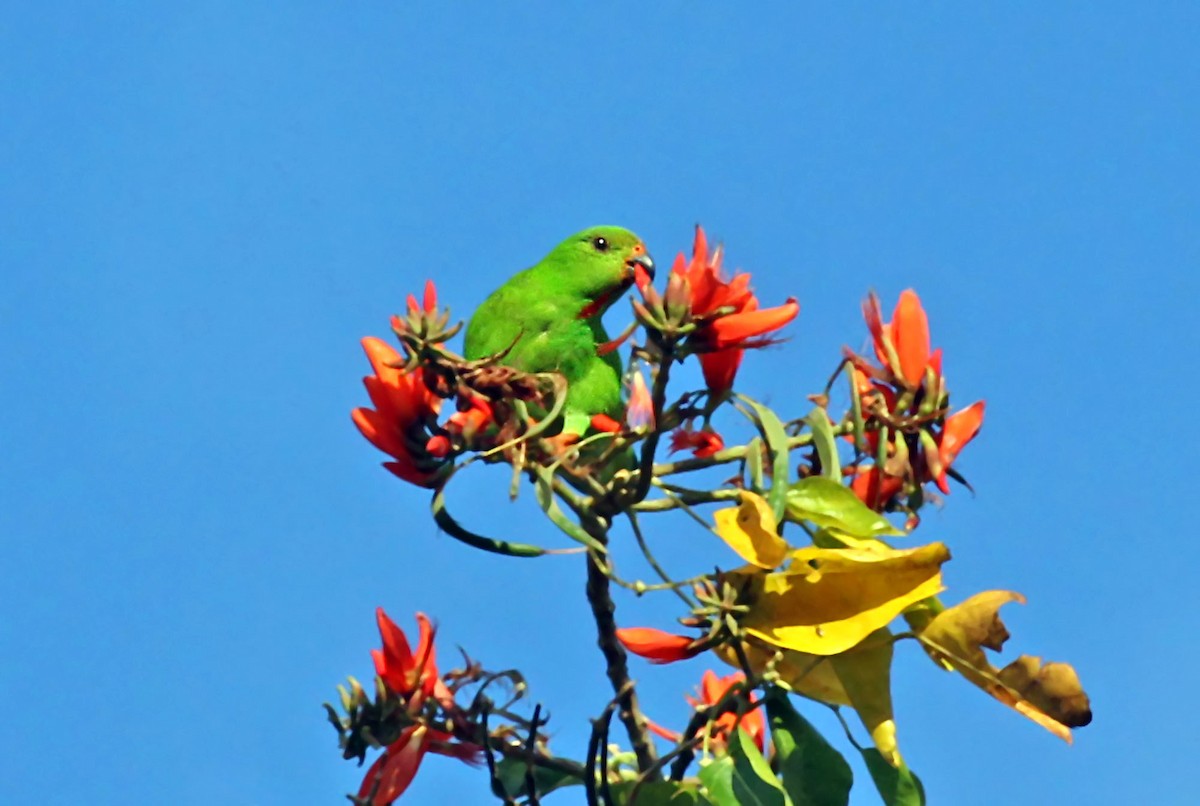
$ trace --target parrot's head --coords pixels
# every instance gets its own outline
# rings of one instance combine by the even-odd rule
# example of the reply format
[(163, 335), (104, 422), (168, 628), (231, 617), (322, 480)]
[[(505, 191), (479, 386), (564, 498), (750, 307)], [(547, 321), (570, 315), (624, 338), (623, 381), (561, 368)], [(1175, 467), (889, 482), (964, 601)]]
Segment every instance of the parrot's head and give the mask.
[(552, 279), (556, 286), (582, 299), (583, 303), (579, 316), (585, 319), (603, 313), (634, 282), (640, 270), (653, 279), (654, 263), (641, 239), (629, 230), (614, 226), (597, 226), (582, 231), (565, 240), (554, 249), (544, 262), (557, 275)]

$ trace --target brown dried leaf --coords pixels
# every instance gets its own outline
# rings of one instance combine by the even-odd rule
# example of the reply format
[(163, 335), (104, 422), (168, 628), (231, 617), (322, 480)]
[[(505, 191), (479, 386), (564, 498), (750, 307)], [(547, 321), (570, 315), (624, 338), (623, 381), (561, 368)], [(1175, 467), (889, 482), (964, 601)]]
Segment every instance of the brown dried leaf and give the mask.
[(917, 636), (936, 658), (943, 659), (973, 683), (994, 697), (1069, 743), (1073, 740), (1069, 729), (1086, 726), (1092, 719), (1089, 701), (1073, 668), (1065, 663), (1043, 663), (1039, 657), (1023, 655), (999, 670), (989, 662), (983, 648), (1000, 651), (1010, 635), (997, 613), (1001, 605), (1014, 601), (1024, 604), (1024, 597), (1012, 591), (988, 591), (976, 595), (936, 616)]

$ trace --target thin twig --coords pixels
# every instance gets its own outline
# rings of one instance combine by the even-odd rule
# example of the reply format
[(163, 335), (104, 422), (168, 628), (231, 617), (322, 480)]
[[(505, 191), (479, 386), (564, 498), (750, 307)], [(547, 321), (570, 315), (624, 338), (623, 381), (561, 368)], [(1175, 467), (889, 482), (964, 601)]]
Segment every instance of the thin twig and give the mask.
[[(651, 551), (638, 523), (636, 513), (628, 510), (627, 514), (638, 545), (648, 563), (664, 583), (673, 583), (671, 578), (660, 565)], [(683, 601), (690, 609), (694, 609), (697, 605), (683, 590), (673, 584), (671, 588)]]

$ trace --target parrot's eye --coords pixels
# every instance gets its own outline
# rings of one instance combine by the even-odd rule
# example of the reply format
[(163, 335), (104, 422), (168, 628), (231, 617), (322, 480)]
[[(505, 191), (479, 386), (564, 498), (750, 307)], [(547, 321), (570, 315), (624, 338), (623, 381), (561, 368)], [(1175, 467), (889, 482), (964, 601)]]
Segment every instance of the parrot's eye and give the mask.
[(606, 252), (609, 248), (609, 242), (603, 237), (597, 236), (593, 238), (592, 243), (595, 249), (600, 252)]

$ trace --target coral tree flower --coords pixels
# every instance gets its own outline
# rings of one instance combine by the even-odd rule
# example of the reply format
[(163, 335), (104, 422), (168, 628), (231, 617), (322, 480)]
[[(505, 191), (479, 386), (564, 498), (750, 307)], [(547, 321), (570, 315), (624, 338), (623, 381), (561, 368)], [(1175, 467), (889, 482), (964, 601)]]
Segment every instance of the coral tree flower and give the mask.
[[(452, 695), (437, 672), (434, 643), (434, 629), (424, 613), (417, 613), (419, 632), (417, 650), (413, 651), (405, 634), (381, 608), (377, 608), (377, 620), (383, 646), (371, 652), (377, 673), (390, 693), (399, 699), (410, 716), (418, 720), (425, 705), (431, 698), (446, 712), (453, 713), (457, 708)], [(370, 798), (374, 806), (388, 806), (402, 794), (412, 782), (425, 755), (429, 752), (454, 757), (472, 764), (479, 760), (482, 750), (474, 744), (453, 741), (452, 735), (418, 721), (405, 728), (368, 770), (360, 787), (358, 798)]]
[(707, 458), (724, 449), (724, 440), (717, 432), (709, 430), (693, 430), (690, 426), (676, 429), (671, 435), (670, 444), (670, 449), (672, 453), (687, 449), (691, 450), (694, 456), (698, 458)]
[[(444, 428), (437, 428), (437, 418), (443, 400), (425, 384), (423, 372), (404, 370), (402, 357), (391, 347), (379, 339), (370, 336), (361, 341), (375, 374), (363, 379), (374, 408), (357, 408), (352, 413), (353, 420), (363, 435), (380, 450), (392, 456), (395, 461), (383, 463), (387, 469), (405, 481), (425, 487), (437, 487), (446, 463), (440, 461), (452, 450), (451, 436), (468, 439), (491, 423), (491, 407), (483, 400), (460, 401), (461, 410), (450, 417)], [(390, 323), (394, 331), (402, 336), (415, 330), (423, 332), (437, 324), (437, 293), (433, 281), (427, 281), (422, 300), (408, 294), (406, 317), (393, 316)]]
[(362, 339), (362, 345), (375, 374), (365, 377), (363, 381), (374, 408), (355, 408), (351, 417), (361, 433), (377, 448), (393, 457), (393, 461), (385, 462), (383, 466), (402, 479), (419, 486), (432, 487), (438, 483), (440, 465), (435, 446), (426, 447), (431, 441), (426, 427), (436, 420), (442, 401), (426, 385), (420, 373), (407, 371), (396, 366), (401, 363), (401, 357), (395, 350), (378, 338), (370, 337)]
[[(710, 740), (719, 748), (725, 747), (734, 730), (740, 727), (748, 733), (761, 752), (764, 748), (765, 734), (765, 721), (759, 703), (751, 702), (751, 709), (739, 718), (735, 712), (725, 712), (710, 723)], [(719, 678), (713, 670), (706, 670), (698, 690), (699, 697), (687, 697), (688, 702), (696, 709), (702, 709), (719, 703), (732, 686), (745, 682), (741, 671)], [(650, 730), (665, 739), (677, 742), (684, 738), (678, 733), (661, 727), (651, 722), (648, 726)], [(705, 729), (701, 727), (697, 733)]]
[(800, 307), (794, 298), (789, 298), (784, 305), (767, 309), (759, 309), (759, 301), (750, 288), (750, 274), (737, 273), (729, 281), (724, 280), (721, 273), (722, 251), (719, 246), (710, 257), (704, 230), (697, 226), (691, 261), (686, 260), (682, 253), (678, 254), (671, 272), (686, 281), (687, 297), (691, 316), (701, 323), (694, 337), (707, 387), (715, 394), (722, 394), (731, 389), (745, 349), (764, 346), (770, 342), (765, 336), (783, 327), (797, 316)]
[(872, 293), (863, 304), (864, 316), (873, 339), (875, 352), (880, 362), (891, 371), (894, 378), (902, 379), (908, 388), (915, 389), (921, 385), (927, 367), (934, 363), (936, 373), (940, 375), (940, 351), (931, 354), (928, 319), (918, 296), (912, 289), (906, 289), (901, 294), (890, 323), (883, 323), (879, 298)]
[(428, 697), (434, 696), (443, 707), (453, 707), (453, 697), (442, 682), (437, 670), (435, 649), (433, 644), (435, 631), (425, 613), (417, 613), (419, 635), (415, 653), (411, 648), (404, 631), (390, 619), (382, 608), (378, 608), (376, 615), (383, 646), (371, 652), (378, 675), (392, 692), (404, 698), (409, 704), (409, 711), (418, 711)]
[(693, 657), (706, 649), (691, 637), (672, 634), (652, 628), (619, 628), (616, 633), (618, 639), (627, 650), (656, 664), (666, 664)]
[(983, 400), (948, 415), (946, 383), (942, 373), (942, 352), (932, 349), (927, 315), (916, 292), (908, 289), (901, 293), (890, 322), (883, 322), (880, 300), (872, 293), (863, 304), (864, 318), (871, 335), (878, 367), (865, 358), (850, 352), (854, 390), (869, 429), (864, 434), (868, 453), (879, 456), (881, 429), (887, 428), (886, 462), (857, 469), (850, 486), (859, 498), (875, 509), (884, 509), (911, 484), (935, 483), (941, 492), (949, 494), (948, 471), (963, 447), (974, 438), (981, 428), (985, 407)]

